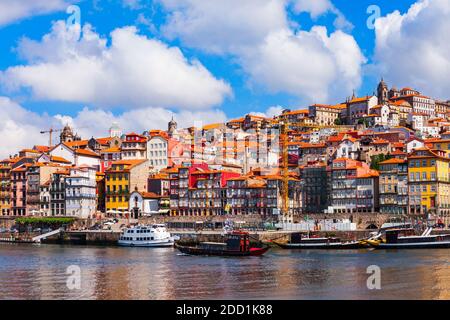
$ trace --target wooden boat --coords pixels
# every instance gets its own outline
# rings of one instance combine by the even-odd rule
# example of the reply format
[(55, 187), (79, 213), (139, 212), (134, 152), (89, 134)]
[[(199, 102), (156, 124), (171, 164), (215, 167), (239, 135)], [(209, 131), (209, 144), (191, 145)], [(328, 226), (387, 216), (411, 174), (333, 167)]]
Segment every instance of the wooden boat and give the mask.
[(214, 242), (202, 242), (194, 246), (186, 246), (179, 243), (175, 243), (175, 247), (183, 253), (191, 255), (227, 256), (259, 256), (264, 254), (270, 248), (266, 245), (259, 247), (253, 246), (250, 244), (249, 235), (247, 232), (237, 231), (233, 231), (225, 235), (226, 239), (224, 243)]
[(339, 238), (333, 237), (305, 237), (300, 233), (292, 233), (291, 236), (290, 242), (284, 243), (273, 241), (275, 244), (284, 249), (342, 249), (356, 249), (365, 248), (366, 246), (358, 241), (352, 241), (342, 242)]
[(414, 229), (398, 229), (386, 230), (385, 234), (385, 238), (380, 241), (376, 242), (369, 242), (370, 245), (377, 249), (421, 249), (444, 248), (450, 248), (450, 234), (434, 235), (430, 235), (433, 228), (427, 228), (422, 235), (416, 235)]

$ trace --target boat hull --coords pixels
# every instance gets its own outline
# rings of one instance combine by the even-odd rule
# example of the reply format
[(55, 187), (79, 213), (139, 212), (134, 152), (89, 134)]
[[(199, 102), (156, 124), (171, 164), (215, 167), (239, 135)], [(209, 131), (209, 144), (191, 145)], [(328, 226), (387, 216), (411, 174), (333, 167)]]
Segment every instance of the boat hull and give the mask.
[(235, 257), (252, 256), (258, 256), (262, 255), (268, 251), (269, 247), (267, 246), (260, 248), (252, 248), (248, 251), (243, 252), (239, 251), (227, 250), (216, 250), (208, 249), (192, 246), (185, 246), (177, 244), (174, 246), (181, 252), (185, 254), (192, 255), (220, 256), (231, 256)]
[(450, 248), (450, 242), (439, 242), (433, 243), (427, 242), (424, 242), (420, 243), (380, 243), (376, 245), (373, 246), (374, 248), (379, 249), (441, 249)]
[(366, 248), (366, 246), (365, 245), (358, 242), (340, 243), (326, 243), (322, 244), (316, 243), (317, 244), (297, 243), (281, 243), (275, 242), (278, 246), (284, 249), (301, 249), (306, 250), (310, 249), (331, 250), (359, 249)]
[(136, 242), (129, 241), (125, 241), (119, 240), (118, 243), (119, 246), (130, 247), (170, 247), (174, 246), (174, 242), (173, 240), (159, 241), (134, 241)]

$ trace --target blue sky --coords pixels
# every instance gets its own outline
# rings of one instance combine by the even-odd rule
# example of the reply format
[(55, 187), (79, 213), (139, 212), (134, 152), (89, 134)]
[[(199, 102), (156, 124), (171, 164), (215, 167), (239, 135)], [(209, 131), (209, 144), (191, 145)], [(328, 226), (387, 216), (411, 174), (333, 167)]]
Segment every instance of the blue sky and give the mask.
[[(164, 127), (173, 112), (183, 126), (189, 124), (188, 118), (210, 122), (234, 118), (250, 112), (272, 115), (284, 107), (293, 109), (305, 108), (311, 103), (340, 103), (355, 90), (358, 95), (372, 94), (381, 76), (397, 87), (414, 86), (428, 94), (444, 99), (450, 87), (438, 74), (450, 65), (446, 47), (439, 44), (449, 36), (442, 30), (448, 20), (447, 1), (443, 0), (258, 0), (217, 0), (205, 2), (194, 0), (79, 0), (25, 1), (0, 0), (0, 95), (3, 99), (4, 120), (15, 128), (31, 125), (26, 119), (36, 117), (35, 122), (57, 126), (65, 122), (92, 129), (81, 131), (85, 135), (102, 134), (110, 124), (100, 124), (118, 120), (126, 130), (131, 129), (134, 116), (137, 120), (136, 129)], [(80, 40), (74, 39), (66, 22), (69, 16), (65, 10), (71, 3), (80, 7), (82, 29)], [(372, 5), (378, 5), (381, 15), (376, 29), (369, 29), (367, 8)], [(428, 52), (437, 42), (439, 47), (432, 55)], [(417, 6), (418, 14), (408, 11), (412, 5)], [(416, 34), (427, 38), (424, 45)], [(425, 59), (416, 64), (419, 55)]]

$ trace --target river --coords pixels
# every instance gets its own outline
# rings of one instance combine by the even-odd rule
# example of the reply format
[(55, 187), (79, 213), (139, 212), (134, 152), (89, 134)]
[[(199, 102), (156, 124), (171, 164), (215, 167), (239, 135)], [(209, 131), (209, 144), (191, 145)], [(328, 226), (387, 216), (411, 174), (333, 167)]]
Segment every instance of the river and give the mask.
[[(49, 245), (0, 244), (0, 299), (450, 299), (450, 249), (386, 251), (381, 250), (329, 251), (298, 251), (271, 249), (265, 256), (244, 258), (200, 257), (182, 255), (174, 248), (133, 248)], [(367, 282), (368, 277), (367, 268), (373, 265), (378, 266), (380, 271), (380, 289), (368, 289)], [(79, 270), (79, 277), (67, 285), (68, 277), (76, 277)], [(68, 271), (76, 272), (72, 276)]]

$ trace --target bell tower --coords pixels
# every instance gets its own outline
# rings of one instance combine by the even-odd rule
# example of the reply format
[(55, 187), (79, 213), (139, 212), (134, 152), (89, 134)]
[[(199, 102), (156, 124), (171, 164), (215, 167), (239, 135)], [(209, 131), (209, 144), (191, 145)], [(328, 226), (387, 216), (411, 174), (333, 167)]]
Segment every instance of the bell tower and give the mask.
[(380, 104), (384, 104), (388, 102), (388, 87), (384, 81), (384, 79), (382, 78), (378, 86), (377, 91), (378, 103)]

